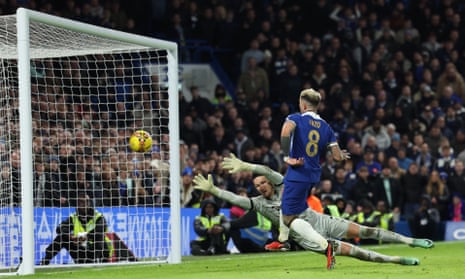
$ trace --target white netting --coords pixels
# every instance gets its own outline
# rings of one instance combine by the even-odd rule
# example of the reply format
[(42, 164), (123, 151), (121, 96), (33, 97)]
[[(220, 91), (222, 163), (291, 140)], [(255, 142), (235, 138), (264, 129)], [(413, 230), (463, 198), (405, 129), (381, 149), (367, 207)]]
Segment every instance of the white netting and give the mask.
[[(97, 36), (73, 31), (49, 25), (43, 23), (33, 22), (30, 26), (30, 59), (37, 58), (66, 57), (70, 56), (85, 55), (90, 53), (94, 54), (98, 54), (118, 51), (127, 52), (131, 50), (140, 50), (146, 48), (139, 45), (127, 43), (119, 41), (102, 38)], [(16, 31), (16, 16), (4, 16), (0, 17), (0, 34), (6, 34), (6, 37), (2, 37), (0, 44), (0, 57), (4, 58), (13, 59), (17, 57), (16, 40), (17, 42)]]
[[(133, 260), (132, 255), (139, 259), (164, 260), (168, 255), (170, 242), (169, 213), (168, 130), (167, 51), (106, 39), (31, 21), (30, 34), (32, 121), (33, 178), (35, 237), (35, 260), (37, 264), (45, 257), (47, 247), (57, 235), (55, 228), (75, 211), (78, 199), (85, 192), (97, 210), (104, 215), (108, 228), (107, 237), (122, 240), (107, 241), (115, 251), (119, 245), (126, 245), (110, 258), (103, 258), (91, 254), (76, 253), (86, 259), (73, 260), (64, 248), (51, 259), (51, 263), (85, 263), (117, 260), (118, 256), (123, 260)], [(18, 265), (21, 257), (21, 213), (20, 208), (21, 198), (19, 178), (20, 168), (19, 140), (18, 81), (15, 16), (0, 17), (0, 135), (1, 176), (0, 181), (0, 268), (12, 269)], [(139, 129), (147, 130), (152, 136), (154, 144), (152, 150), (146, 153), (134, 153), (129, 150), (127, 142), (132, 132)], [(89, 239), (77, 245), (80, 250), (95, 244)]]

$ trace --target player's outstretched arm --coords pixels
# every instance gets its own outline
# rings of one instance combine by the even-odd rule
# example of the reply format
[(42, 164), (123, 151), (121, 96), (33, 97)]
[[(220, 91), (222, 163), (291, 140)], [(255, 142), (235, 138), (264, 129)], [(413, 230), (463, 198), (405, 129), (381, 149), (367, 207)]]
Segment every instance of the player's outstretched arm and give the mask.
[(262, 165), (254, 164), (245, 162), (239, 159), (231, 152), (230, 157), (224, 157), (222, 164), (223, 169), (229, 170), (229, 173), (236, 173), (242, 171), (252, 171), (254, 174), (263, 175), (274, 185), (280, 185), (283, 181), (283, 177), (280, 173), (273, 170), (266, 166)]
[(193, 181), (195, 189), (203, 191), (208, 192), (215, 196), (247, 210), (252, 208), (252, 205), (250, 199), (245, 197), (240, 196), (228, 191), (220, 189), (213, 184), (213, 177), (209, 174), (207, 180), (203, 175), (199, 174), (194, 177)]

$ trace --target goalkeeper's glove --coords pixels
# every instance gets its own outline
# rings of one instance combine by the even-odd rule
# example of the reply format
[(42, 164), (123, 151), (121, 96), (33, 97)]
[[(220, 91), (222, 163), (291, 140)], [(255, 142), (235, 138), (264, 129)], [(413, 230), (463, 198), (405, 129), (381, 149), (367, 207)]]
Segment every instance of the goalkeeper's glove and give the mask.
[(220, 189), (216, 187), (213, 183), (213, 179), (211, 174), (208, 175), (208, 179), (206, 179), (203, 175), (199, 174), (193, 178), (194, 188), (195, 189), (210, 193), (216, 196), (220, 193)]
[(222, 165), (224, 169), (229, 170), (229, 173), (236, 173), (242, 171), (252, 171), (254, 166), (252, 164), (244, 162), (239, 159), (232, 153), (231, 152), (230, 157), (224, 157)]

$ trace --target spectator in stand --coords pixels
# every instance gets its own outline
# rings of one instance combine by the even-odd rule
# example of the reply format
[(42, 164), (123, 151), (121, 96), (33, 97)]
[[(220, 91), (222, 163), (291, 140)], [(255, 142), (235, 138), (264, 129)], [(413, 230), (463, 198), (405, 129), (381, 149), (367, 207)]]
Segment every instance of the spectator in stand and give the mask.
[(454, 169), (450, 174), (448, 180), (448, 185), (450, 189), (450, 192), (460, 194), (463, 198), (465, 195), (465, 165), (464, 161), (460, 160), (456, 160)]
[(415, 161), (409, 157), (407, 157), (407, 151), (405, 147), (402, 147), (398, 150), (397, 155), (398, 167), (405, 171), (409, 168), (410, 164), (411, 164)]
[(415, 161), (418, 165), (420, 168), (420, 172), (425, 175), (429, 173), (433, 168), (435, 163), (436, 158), (433, 156), (431, 151), (430, 150), (428, 143), (425, 142), (421, 144), (419, 151), (415, 159)]
[[(369, 136), (365, 137), (365, 142), (362, 141), (362, 146), (364, 150), (368, 149), (372, 150), (375, 156), (375, 160), (377, 160), (380, 152), (381, 152), (378, 147), (376, 141), (376, 137), (371, 135), (367, 135)], [(363, 138), (362, 139), (363, 141)], [(381, 161), (380, 162), (381, 164)]]
[(300, 76), (299, 69), (297, 65), (289, 62), (286, 71), (277, 76), (277, 81), (279, 84), (280, 91), (282, 95), (281, 100), (293, 105), (297, 105), (299, 98), (299, 93), (302, 89), (304, 85), (304, 82)]
[(391, 142), (390, 144), (384, 151), (387, 158), (393, 157), (398, 155), (398, 151), (403, 147), (401, 143), (401, 139), (399, 134), (397, 133), (396, 133), (391, 136)]
[(249, 149), (254, 147), (254, 143), (252, 139), (249, 138), (245, 131), (241, 129), (242, 130), (237, 130), (235, 136), (234, 140), (235, 150), (234, 150), (237, 155), (238, 153), (238, 158), (244, 158), (245, 154), (245, 152)]
[(450, 196), (450, 192), (448, 187), (445, 181), (446, 174), (445, 173), (441, 175), (437, 170), (433, 170), (429, 176), (427, 183), (425, 187), (425, 193), (430, 197), (431, 201), (433, 207), (437, 209), (440, 215), (440, 220), (448, 220), (448, 203)]
[(437, 92), (440, 93), (440, 94), (438, 98), (439, 105), (442, 110), (442, 111), (446, 111), (448, 107), (452, 106), (453, 108), (457, 102), (458, 103), (462, 105), (463, 105), (463, 101), (460, 96), (457, 95), (453, 90), (452, 86), (448, 85), (442, 89), (442, 92)]
[(212, 100), (212, 104), (217, 107), (219, 106), (224, 107), (222, 106), (226, 106), (226, 104), (232, 102), (232, 98), (230, 96), (226, 91), (225, 87), (221, 84), (217, 84), (215, 87), (214, 92), (214, 97)]
[[(267, 99), (269, 95), (269, 79), (267, 73), (261, 68), (257, 64), (256, 58), (250, 56), (247, 61), (247, 67), (245, 71), (240, 75), (237, 85), (240, 90), (244, 91), (246, 95), (249, 102), (254, 99), (257, 99), (261, 102), (265, 101), (263, 97)], [(263, 90), (264, 95), (260, 100), (259, 90)]]
[(368, 95), (364, 98), (363, 103), (364, 104), (360, 106), (357, 117), (358, 116), (361, 120), (362, 118), (366, 123), (370, 119), (374, 119), (375, 112), (377, 108), (376, 103), (376, 99), (374, 95)]
[[(102, 170), (102, 186), (103, 190), (102, 205), (105, 206), (120, 206), (120, 192), (119, 185), (117, 179), (117, 175), (116, 171), (112, 168), (108, 166)], [(70, 202), (72, 203), (72, 199)]]
[(439, 98), (443, 97), (447, 86), (451, 88), (446, 90), (453, 92), (453, 94), (463, 101), (461, 102), (465, 104), (465, 82), (462, 74), (458, 72), (456, 67), (457, 66), (450, 62), (445, 65), (443, 73), (439, 76), (438, 80), (437, 91), (439, 94)]
[(191, 116), (193, 124), (192, 123), (193, 127), (194, 130), (200, 132), (203, 136), (203, 134), (207, 127), (207, 125), (204, 119), (206, 118), (199, 116), (198, 112), (192, 107), (191, 106), (191, 110), (187, 113), (190, 113), (187, 115)]
[(440, 147), (444, 142), (448, 142), (448, 138), (441, 133), (441, 130), (439, 125), (438, 124), (434, 124), (430, 129), (428, 133), (425, 137), (424, 139), (425, 141), (428, 145), (430, 151), (433, 156), (436, 157), (439, 155)]
[(413, 100), (412, 92), (412, 88), (408, 85), (404, 85), (401, 89), (401, 94), (397, 100), (396, 102), (396, 106), (400, 107), (403, 113), (407, 119), (413, 119), (416, 115), (417, 114), (415, 104)]
[(450, 174), (453, 170), (455, 166), (455, 162), (456, 162), (453, 149), (449, 144), (448, 142), (445, 142), (441, 145), (439, 154), (435, 162), (434, 169), (438, 170), (440, 172), (444, 172), (448, 174)]
[[(190, 91), (192, 99), (189, 103), (189, 107), (194, 107), (200, 117), (204, 119), (207, 115), (211, 115), (213, 112), (213, 107), (210, 101), (205, 97), (201, 95), (200, 90), (197, 86), (190, 86)], [(187, 110), (190, 111), (191, 109)]]
[(241, 61), (241, 73), (245, 73), (246, 71), (250, 69), (251, 59), (249, 58), (253, 58), (255, 63), (258, 64), (262, 63), (264, 59), (264, 52), (260, 49), (260, 45), (258, 39), (254, 39), (250, 41), (249, 49), (248, 49), (242, 54)]
[(465, 220), (465, 204), (461, 194), (457, 193), (453, 193), (452, 196), (452, 201), (450, 205), (449, 206), (449, 220), (450, 220), (454, 222), (460, 222)]
[(331, 180), (332, 184), (335, 189), (338, 189), (338, 193), (339, 193), (347, 200), (351, 199), (351, 198), (350, 194), (354, 185), (355, 181), (350, 176), (344, 168), (344, 166), (336, 166), (335, 169), (334, 175)]
[(203, 194), (201, 191), (194, 189), (192, 181), (194, 173), (191, 167), (186, 167), (183, 171), (181, 175), (181, 207), (200, 208), (200, 204), (203, 199)]
[(261, 121), (264, 120), (268, 123), (269, 123), (269, 128), (274, 132), (279, 130), (283, 121), (283, 118), (278, 118), (273, 114), (273, 110), (271, 105), (264, 105), (262, 108), (259, 116)]
[(59, 186), (56, 182), (51, 179), (50, 174), (46, 170), (45, 164), (40, 158), (36, 158), (34, 163), (33, 192), (33, 202), (35, 207), (54, 206), (59, 206), (59, 199), (60, 191)]
[(11, 176), (11, 168), (10, 164), (6, 162), (1, 164), (0, 173), (0, 208), (15, 206), (12, 203), (10, 186), (12, 181)]
[(458, 111), (459, 110), (454, 107), (451, 106), (447, 108), (446, 113), (444, 117), (444, 123), (447, 128), (451, 130), (452, 135), (450, 135), (450, 140), (453, 140), (456, 135), (457, 131), (462, 127), (465, 127), (465, 119), (464, 119), (459, 115)]
[(368, 167), (362, 165), (357, 171), (357, 177), (350, 193), (351, 199), (357, 203), (361, 202), (363, 200), (374, 201), (374, 188), (372, 180), (369, 173)]
[(323, 64), (316, 64), (314, 68), (313, 72), (311, 76), (310, 81), (313, 87), (317, 90), (321, 89), (328, 90), (330, 87), (330, 83), (329, 78), (327, 75)]
[(405, 173), (407, 171), (401, 168), (400, 168), (398, 159), (395, 157), (389, 157), (387, 160), (387, 165), (391, 171), (390, 176), (391, 177), (395, 179), (401, 179), (401, 178)]
[(203, 152), (204, 145), (204, 141), (203, 136), (201, 131), (195, 129), (193, 121), (192, 116), (188, 115), (184, 117), (182, 127), (181, 125), (181, 130), (180, 137), (185, 143), (189, 145), (193, 144), (197, 144), (202, 148), (200, 148)]
[(401, 212), (402, 199), (402, 195), (400, 183), (398, 178), (392, 177), (390, 168), (386, 166), (382, 169), (381, 173), (373, 183), (374, 193), (375, 198), (376, 202), (383, 201), (385, 207), (392, 215), (395, 221), (399, 220)]
[(410, 220), (413, 216), (414, 212), (416, 212), (420, 206), (420, 197), (425, 191), (424, 186), (426, 183), (426, 176), (421, 175), (419, 171), (419, 166), (414, 161), (408, 168), (406, 173), (400, 180), (402, 195), (403, 199), (402, 210), (402, 217), (406, 220)]
[(344, 115), (343, 111), (340, 109), (336, 109), (334, 112), (334, 116), (330, 124), (334, 131), (336, 135), (339, 139), (343, 136), (349, 125), (350, 121), (350, 119), (346, 118)]
[(381, 166), (379, 162), (375, 161), (375, 149), (374, 151), (372, 147), (366, 147), (364, 150), (363, 159), (356, 165), (355, 170), (358, 171), (361, 167), (365, 167), (369, 170), (369, 175), (372, 176), (377, 175), (381, 170)]
[(421, 83), (419, 89), (414, 95), (414, 100), (417, 108), (421, 111), (428, 106), (432, 104), (430, 103), (436, 98), (436, 94), (431, 87), (431, 86), (425, 83)]
[(376, 145), (379, 150), (383, 151), (389, 147), (391, 143), (391, 139), (389, 135), (387, 133), (386, 127), (382, 124), (380, 119), (373, 119), (371, 125), (367, 127), (364, 131), (364, 135), (362, 139), (362, 146), (366, 145), (367, 138), (370, 136), (374, 136), (376, 141)]
[(215, 151), (219, 154), (221, 154), (224, 150), (228, 149), (230, 144), (231, 144), (231, 140), (227, 138), (224, 127), (221, 125), (217, 125), (213, 128), (213, 132), (205, 138), (206, 140), (206, 146), (207, 146), (209, 150)]
[(434, 123), (436, 119), (436, 116), (433, 111), (430, 105), (426, 105), (420, 114), (418, 120), (423, 123), (428, 131)]
[(322, 172), (320, 180), (331, 180), (334, 176), (335, 169), (337, 165), (337, 162), (332, 158), (332, 154), (328, 151), (326, 154), (324, 162), (321, 165)]

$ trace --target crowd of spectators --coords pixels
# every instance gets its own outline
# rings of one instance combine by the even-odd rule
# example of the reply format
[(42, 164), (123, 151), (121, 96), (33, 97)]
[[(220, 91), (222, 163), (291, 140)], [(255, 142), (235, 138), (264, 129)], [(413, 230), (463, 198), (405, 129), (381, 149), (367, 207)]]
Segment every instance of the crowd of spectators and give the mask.
[[(181, 62), (190, 62), (192, 52), (184, 44), (189, 40), (204, 40), (214, 48), (228, 49), (228, 59), (223, 60), (223, 66), (236, 83), (236, 91), (230, 95), (220, 83), (215, 88), (215, 99), (205, 99), (194, 84), (190, 89), (192, 100), (188, 101), (180, 94), (180, 109), (182, 176), (182, 205), (196, 206), (207, 196), (192, 189), (192, 176), (197, 173), (214, 174), (215, 184), (235, 192), (238, 188), (247, 188), (250, 195), (255, 195), (250, 173), (229, 175), (220, 169), (221, 158), (232, 151), (242, 160), (265, 164), (278, 171), (285, 172), (279, 141), (280, 127), (286, 115), (296, 111), (297, 97), (302, 89), (311, 87), (319, 91), (324, 99), (318, 113), (328, 121), (338, 135), (340, 144), (352, 154), (352, 159), (340, 165), (322, 157), (323, 176), (318, 195), (329, 194), (342, 197), (356, 205), (367, 199), (376, 205), (379, 200), (386, 200), (389, 210), (398, 212), (401, 218), (410, 218), (420, 206), (420, 198), (425, 194), (439, 211), (442, 220), (463, 220), (458, 202), (465, 196), (465, 80), (465, 23), (463, 17), (465, 6), (461, 1), (448, 0), (386, 1), (220, 1), (157, 1), (166, 4), (163, 16), (131, 19), (119, 5), (121, 1), (69, 1), (56, 6), (50, 1), (26, 1), (29, 7), (67, 17), (131, 32), (154, 32), (179, 43), (181, 51)], [(88, 114), (57, 95), (60, 89), (55, 86), (46, 94), (37, 94), (36, 105), (55, 104), (56, 109), (73, 116), (73, 123), (49, 123), (53, 133), (35, 137), (35, 151), (56, 147), (35, 161), (35, 175), (56, 176), (54, 169), (61, 170), (57, 180), (74, 181), (73, 189), (88, 188), (98, 192), (90, 195), (105, 205), (143, 204), (160, 206), (167, 205), (167, 180), (163, 181), (161, 173), (166, 172), (165, 153), (168, 134), (158, 130), (153, 152), (135, 157), (124, 148), (130, 130), (118, 118), (125, 119), (136, 110), (115, 101), (112, 121), (108, 120), (108, 126), (98, 127), (104, 134), (95, 133), (94, 125), (102, 125), (103, 113), (95, 117), (96, 108), (90, 106)], [(2, 176), (17, 172), (18, 153), (11, 155), (11, 164), (2, 164)], [(58, 197), (50, 205), (67, 205), (66, 197)], [(133, 30), (142, 23), (160, 24), (150, 28)], [(11, 10), (11, 6), (1, 4), (4, 13)], [(228, 207), (226, 203), (220, 201), (219, 206)], [(37, 119), (45, 119), (45, 115), (37, 115)], [(145, 107), (144, 114), (153, 107)], [(386, 190), (387, 178), (391, 186)], [(109, 199), (99, 198), (100, 193)]]
[[(193, 91), (198, 90), (195, 86), (191, 88), (193, 100), (189, 102), (181, 100), (181, 137), (187, 149), (194, 144), (196, 153), (191, 167), (206, 172), (194, 164), (200, 158), (208, 161), (232, 151), (243, 160), (265, 164), (281, 172), (285, 171), (279, 144), (280, 127), (286, 115), (296, 111), (297, 97), (302, 89), (312, 87), (322, 94), (324, 101), (318, 111), (331, 125), (338, 135), (340, 144), (352, 153), (352, 159), (343, 165), (332, 162), (329, 157), (322, 158), (323, 174), (318, 196), (328, 194), (359, 205), (367, 200), (375, 205), (381, 200), (385, 201), (389, 211), (395, 212), (396, 220), (412, 218), (419, 209), (423, 194), (430, 198), (432, 206), (438, 209), (442, 221), (462, 219), (463, 211), (452, 200), (458, 201), (465, 196), (465, 174), (463, 166), (465, 159), (465, 39), (463, 35), (465, 24), (461, 16), (465, 6), (458, 1), (370, 1), (363, 3), (352, 1), (318, 1), (306, 3), (269, 1), (265, 3), (266, 9), (258, 9), (264, 1), (244, 1), (239, 11), (222, 1), (215, 6), (217, 28), (224, 27), (220, 18), (222, 9), (226, 9), (228, 25), (228, 35), (238, 39), (232, 44), (239, 53), (236, 60), (238, 72), (234, 102), (211, 104)], [(216, 177), (221, 185), (233, 191), (238, 187), (246, 187), (253, 196), (253, 188), (248, 185), (249, 177), (230, 177), (218, 170)], [(181, 4), (178, 10), (179, 14), (188, 13)], [(190, 25), (184, 24), (185, 31)]]

